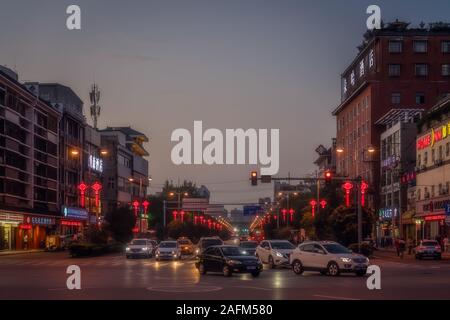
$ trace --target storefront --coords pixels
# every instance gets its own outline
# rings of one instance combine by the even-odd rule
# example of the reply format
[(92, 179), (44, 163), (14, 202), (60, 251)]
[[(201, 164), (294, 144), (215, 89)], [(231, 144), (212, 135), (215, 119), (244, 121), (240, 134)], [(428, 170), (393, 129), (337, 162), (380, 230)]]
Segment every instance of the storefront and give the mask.
[(35, 215), (24, 215), (23, 223), (20, 224), (18, 229), (16, 241), (17, 241), (17, 247), (20, 249), (41, 249), (45, 248), (45, 243), (47, 235), (55, 233), (56, 229), (56, 218), (51, 216)]
[(448, 198), (441, 199), (429, 201), (423, 201), (417, 204), (420, 211), (416, 216), (417, 219), (420, 219), (422, 231), (422, 239), (436, 239), (436, 237), (444, 237), (449, 235), (449, 229), (448, 222), (450, 215), (450, 199)]
[(62, 213), (63, 217), (61, 219), (59, 223), (59, 233), (62, 235), (79, 235), (84, 233), (84, 229), (85, 227), (89, 216), (87, 210), (82, 208), (70, 207), (62, 206)]
[(19, 213), (4, 211), (0, 210), (0, 250), (14, 250), (18, 248), (16, 239), (18, 235), (19, 226), (23, 221), (23, 215)]

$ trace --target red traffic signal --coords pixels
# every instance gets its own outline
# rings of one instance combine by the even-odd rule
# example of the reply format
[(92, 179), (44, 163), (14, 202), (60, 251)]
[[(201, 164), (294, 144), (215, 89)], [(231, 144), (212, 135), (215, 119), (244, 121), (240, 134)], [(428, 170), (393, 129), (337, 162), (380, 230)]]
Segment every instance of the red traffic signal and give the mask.
[(332, 179), (332, 175), (331, 171), (326, 171), (325, 174), (325, 182), (327, 185), (331, 184)]
[(250, 178), (251, 182), (252, 187), (253, 186), (257, 186), (258, 182), (258, 176), (257, 171), (252, 171), (251, 174)]

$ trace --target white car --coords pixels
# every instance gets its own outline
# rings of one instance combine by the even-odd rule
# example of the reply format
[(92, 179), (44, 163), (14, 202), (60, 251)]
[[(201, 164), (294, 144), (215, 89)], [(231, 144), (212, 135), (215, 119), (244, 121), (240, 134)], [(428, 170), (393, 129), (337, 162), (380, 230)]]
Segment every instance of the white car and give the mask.
[(126, 248), (126, 258), (137, 257), (142, 257), (149, 258), (153, 255), (154, 249), (155, 251), (154, 243), (152, 240), (144, 239), (134, 239)]
[(306, 271), (318, 271), (323, 275), (327, 274), (333, 276), (337, 276), (341, 273), (354, 273), (359, 276), (363, 276), (366, 274), (369, 263), (369, 259), (362, 255), (353, 253), (353, 252), (336, 242), (324, 241), (313, 241), (300, 244), (293, 252), (291, 256), (291, 263), (293, 272), (299, 275)]
[(181, 259), (181, 249), (177, 241), (162, 241), (158, 246), (155, 253), (156, 260), (171, 259), (169, 260)]
[(295, 247), (292, 243), (286, 240), (263, 240), (260, 244), (256, 249), (256, 256), (260, 258), (263, 263), (268, 263), (271, 269), (277, 266), (285, 266), (289, 265), (290, 261), (290, 256), (293, 251)]

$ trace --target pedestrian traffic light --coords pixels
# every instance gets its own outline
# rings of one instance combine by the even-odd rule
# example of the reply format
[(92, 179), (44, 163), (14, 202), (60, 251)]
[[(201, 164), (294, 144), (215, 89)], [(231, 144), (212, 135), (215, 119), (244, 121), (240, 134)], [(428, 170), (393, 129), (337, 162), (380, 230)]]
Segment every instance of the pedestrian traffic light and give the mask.
[(325, 174), (325, 181), (326, 185), (330, 185), (332, 180), (332, 175), (331, 171), (326, 171)]
[(252, 171), (251, 174), (251, 178), (250, 176), (251, 181), (251, 185), (253, 186), (257, 186), (258, 182), (258, 175), (256, 171)]

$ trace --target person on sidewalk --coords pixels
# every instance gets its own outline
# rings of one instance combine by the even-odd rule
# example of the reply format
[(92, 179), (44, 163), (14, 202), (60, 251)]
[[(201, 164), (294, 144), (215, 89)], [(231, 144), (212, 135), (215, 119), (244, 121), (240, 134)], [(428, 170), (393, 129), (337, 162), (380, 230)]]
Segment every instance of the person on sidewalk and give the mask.
[(397, 256), (400, 256), (400, 252), (399, 247), (400, 243), (399, 238), (395, 238), (394, 243), (396, 250)]
[(407, 241), (408, 255), (411, 255), (412, 253), (413, 246), (413, 242), (411, 238), (408, 238)]
[(400, 256), (402, 260), (403, 259), (405, 250), (406, 250), (406, 243), (403, 238), (400, 238), (398, 242), (398, 246), (399, 256)]
[(444, 252), (448, 252), (449, 246), (449, 240), (447, 235), (443, 240), (443, 247), (444, 251), (443, 249)]
[(28, 236), (26, 233), (23, 238), (23, 246), (24, 250), (28, 250)]

